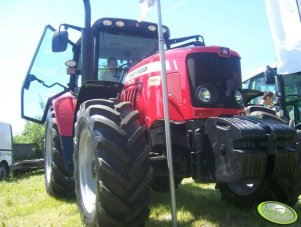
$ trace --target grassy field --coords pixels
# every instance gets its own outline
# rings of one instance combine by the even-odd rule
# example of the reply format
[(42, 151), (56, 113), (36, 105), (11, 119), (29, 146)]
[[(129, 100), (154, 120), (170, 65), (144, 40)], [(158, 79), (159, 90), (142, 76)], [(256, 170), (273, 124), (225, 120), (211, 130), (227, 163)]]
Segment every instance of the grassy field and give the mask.
[[(53, 198), (46, 194), (44, 186), (44, 176), (42, 171), (23, 175), (12, 178), (6, 182), (0, 183), (0, 226), (4, 227), (9, 226), (69, 226), (71, 227), (82, 226), (77, 208), (75, 199), (66, 201)], [(219, 193), (215, 190), (213, 184), (198, 184), (194, 183), (189, 179), (184, 179), (176, 192), (178, 226), (238, 226), (276, 226), (261, 218), (258, 214), (256, 208), (251, 208), (247, 210), (236, 208), (220, 201)], [(170, 213), (170, 198), (169, 193), (155, 193), (153, 201), (151, 205), (151, 215), (146, 225), (147, 227), (156, 226), (171, 226)], [(294, 206), (296, 213), (301, 214), (301, 204)], [(289, 226), (301, 226), (301, 218), (298, 218), (297, 222)]]

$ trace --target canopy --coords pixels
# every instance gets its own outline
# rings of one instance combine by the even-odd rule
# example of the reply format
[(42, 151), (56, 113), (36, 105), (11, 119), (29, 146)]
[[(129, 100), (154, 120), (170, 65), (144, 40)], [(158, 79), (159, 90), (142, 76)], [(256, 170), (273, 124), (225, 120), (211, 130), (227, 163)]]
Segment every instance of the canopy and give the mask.
[(300, 18), (301, 0), (265, 0), (267, 12), (271, 30), (274, 43), (276, 51), (277, 59), (277, 74), (289, 74), (294, 73), (301, 72), (301, 22)]

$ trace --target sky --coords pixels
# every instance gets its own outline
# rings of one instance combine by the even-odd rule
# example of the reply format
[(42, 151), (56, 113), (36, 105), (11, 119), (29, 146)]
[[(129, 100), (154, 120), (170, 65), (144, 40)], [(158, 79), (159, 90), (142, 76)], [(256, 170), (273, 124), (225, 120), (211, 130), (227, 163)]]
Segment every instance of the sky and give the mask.
[[(227, 47), (240, 53), (243, 79), (248, 77), (259, 68), (275, 62), (276, 56), (267, 16), (264, 0), (161, 0), (162, 14), (162, 23), (169, 27), (171, 32), (171, 38), (176, 38), (198, 34), (204, 36), (206, 46), (214, 45)], [(84, 9), (82, 0), (0, 0), (0, 7), (0, 104), (1, 108), (0, 117), (1, 122), (11, 123), (14, 135), (22, 133), (25, 121), (21, 117), (21, 87), (45, 25), (49, 24), (57, 29), (62, 22), (79, 26), (84, 26)], [(139, 0), (90, 0), (92, 11), (92, 22), (99, 18), (106, 17), (112, 17), (134, 19), (139, 19)], [(157, 22), (156, 6), (148, 12), (145, 21)]]

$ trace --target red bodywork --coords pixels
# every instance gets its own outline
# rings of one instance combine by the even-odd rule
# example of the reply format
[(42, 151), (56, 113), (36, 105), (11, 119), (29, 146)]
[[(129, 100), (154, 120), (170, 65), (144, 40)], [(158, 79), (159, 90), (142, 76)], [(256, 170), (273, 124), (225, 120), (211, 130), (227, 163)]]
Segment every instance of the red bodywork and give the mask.
[(54, 109), (56, 116), (57, 123), (60, 136), (72, 136), (73, 130), (73, 126), (74, 114), (76, 106), (76, 98), (72, 93), (68, 92), (52, 101), (52, 105)]
[[(168, 91), (169, 104), (170, 120), (179, 121), (186, 121), (192, 119), (214, 117), (224, 114), (231, 115), (239, 115), (242, 110), (236, 109), (212, 108), (195, 108), (192, 106), (187, 67), (186, 66), (186, 56), (191, 53), (198, 52), (220, 53), (220, 47), (213, 46), (211, 47), (199, 47), (178, 49), (170, 50), (165, 52), (166, 64), (166, 71)], [(125, 80), (125, 87), (121, 94), (121, 99), (132, 102), (135, 109), (138, 109), (140, 113), (141, 122), (150, 126), (157, 120), (164, 118), (163, 103), (162, 89), (160, 72), (161, 66), (159, 54), (156, 54), (142, 61), (130, 70)], [(231, 50), (230, 55), (240, 56), (236, 52), (232, 51)], [(224, 58), (229, 56), (220, 56)]]

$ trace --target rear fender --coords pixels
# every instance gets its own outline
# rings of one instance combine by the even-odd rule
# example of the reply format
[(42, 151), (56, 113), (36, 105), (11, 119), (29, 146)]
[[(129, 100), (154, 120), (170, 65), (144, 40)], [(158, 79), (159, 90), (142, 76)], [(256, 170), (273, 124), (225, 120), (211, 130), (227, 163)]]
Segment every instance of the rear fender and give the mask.
[(68, 92), (60, 96), (52, 101), (52, 106), (53, 106), (57, 122), (58, 128), (58, 129), (60, 136), (72, 136), (73, 132), (74, 110), (75, 112), (76, 102), (76, 97), (72, 93)]

